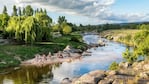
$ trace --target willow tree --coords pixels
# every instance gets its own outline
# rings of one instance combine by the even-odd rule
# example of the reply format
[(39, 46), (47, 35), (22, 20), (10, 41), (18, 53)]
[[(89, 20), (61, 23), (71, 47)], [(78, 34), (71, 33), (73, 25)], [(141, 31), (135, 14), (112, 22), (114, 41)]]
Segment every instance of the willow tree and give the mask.
[(22, 28), (24, 32), (24, 41), (27, 43), (31, 43), (35, 42), (35, 41), (37, 37), (37, 33), (38, 35), (39, 31), (38, 32), (36, 31), (40, 28), (39, 27), (36, 20), (33, 16), (30, 16), (28, 17), (23, 21)]
[(36, 39), (38, 40), (42, 40), (40, 39), (45, 40), (47, 40), (45, 41), (50, 40), (51, 33), (50, 35), (50, 33), (52, 20), (47, 14), (43, 13), (36, 13), (35, 17), (37, 20), (39, 24), (39, 27), (43, 29), (42, 30), (39, 30), (41, 31), (37, 34), (43, 37), (41, 38)]
[(8, 25), (6, 29), (6, 30), (8, 33), (10, 38), (16, 37), (15, 36), (16, 28), (18, 27), (19, 23), (18, 18), (14, 16), (15, 17), (11, 17), (8, 23)]
[(5, 31), (4, 30), (7, 26), (9, 18), (8, 14), (0, 14), (0, 18), (1, 22), (0, 29), (1, 31)]

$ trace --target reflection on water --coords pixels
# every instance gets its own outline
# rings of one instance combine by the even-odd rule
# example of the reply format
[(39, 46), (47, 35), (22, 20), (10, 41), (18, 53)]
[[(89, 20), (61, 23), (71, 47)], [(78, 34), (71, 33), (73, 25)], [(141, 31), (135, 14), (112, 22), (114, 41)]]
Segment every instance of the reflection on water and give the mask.
[(46, 77), (52, 79), (53, 75), (52, 72), (52, 68), (60, 67), (58, 66), (61, 64), (56, 64), (51, 66), (49, 66), (51, 65), (42, 67), (30, 66), (24, 66), (20, 68), (22, 69), (15, 71), (14, 71), (8, 74), (2, 75), (0, 75), (0, 84), (35, 84), (41, 80), (39, 79), (46, 78)]
[[(70, 62), (69, 63), (65, 62), (61, 64), (56, 64), (51, 66), (39, 67), (21, 67), (21, 70), (15, 71), (9, 74), (5, 75), (0, 75), (0, 84), (37, 84), (59, 84), (59, 82), (63, 79), (67, 77), (72, 78), (77, 77), (81, 75), (90, 71), (99, 69), (103, 70), (107, 70), (109, 65), (114, 61), (120, 62), (121, 60), (122, 62), (122, 53), (126, 48), (126, 46), (115, 42), (107, 41), (106, 39), (106, 46), (102, 47), (88, 49), (92, 52), (92, 55), (90, 56), (83, 57), (74, 61)], [(100, 38), (96, 35), (85, 35), (84, 38), (85, 42), (90, 43), (97, 43)]]

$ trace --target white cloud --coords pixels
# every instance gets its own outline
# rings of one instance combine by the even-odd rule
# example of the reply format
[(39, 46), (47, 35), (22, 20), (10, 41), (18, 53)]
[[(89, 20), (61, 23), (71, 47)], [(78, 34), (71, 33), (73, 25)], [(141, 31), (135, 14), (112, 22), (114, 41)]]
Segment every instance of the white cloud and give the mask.
[(35, 8), (45, 8), (50, 12), (54, 12), (67, 14), (72, 15), (79, 15), (84, 16), (89, 18), (93, 18), (90, 20), (94, 20), (98, 23), (105, 23), (124, 22), (144, 21), (148, 21), (149, 19), (148, 14), (133, 13), (127, 14), (117, 14), (116, 12), (112, 12), (110, 7), (116, 3), (116, 0), (3, 0), (1, 1), (0, 1), (2, 4), (0, 5), (1, 9), (2, 10), (4, 3), (8, 6), (8, 8), (12, 7), (14, 3), (15, 4), (18, 6), (24, 6), (28, 4), (32, 5)]

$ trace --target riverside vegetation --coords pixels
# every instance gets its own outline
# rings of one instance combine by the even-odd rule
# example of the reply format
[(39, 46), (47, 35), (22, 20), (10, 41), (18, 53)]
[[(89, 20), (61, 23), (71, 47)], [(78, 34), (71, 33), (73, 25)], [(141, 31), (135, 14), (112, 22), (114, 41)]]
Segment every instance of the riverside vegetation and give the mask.
[(86, 45), (87, 44), (83, 43), (82, 36), (73, 29), (72, 23), (68, 23), (65, 17), (66, 16), (59, 16), (57, 23), (58, 24), (54, 24), (51, 17), (48, 16), (46, 10), (41, 8), (39, 10), (38, 8), (35, 10), (29, 5), (24, 8), (17, 8), (14, 4), (12, 15), (9, 15), (7, 12), (7, 8), (5, 5), (2, 14), (0, 14), (0, 38), (1, 36), (0, 43), (0, 69), (17, 66), (21, 63), (21, 61), (27, 60), (33, 58), (35, 54), (48, 54), (49, 52), (53, 53), (63, 49), (66, 47), (64, 46), (70, 45), (74, 47), (74, 48), (85, 49), (86, 49)]

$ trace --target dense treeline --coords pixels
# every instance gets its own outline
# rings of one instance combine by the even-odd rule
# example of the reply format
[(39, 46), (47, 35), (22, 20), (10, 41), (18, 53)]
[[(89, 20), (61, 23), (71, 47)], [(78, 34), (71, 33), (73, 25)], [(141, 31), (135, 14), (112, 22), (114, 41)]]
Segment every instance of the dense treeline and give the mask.
[(114, 24), (110, 24), (106, 23), (108, 24), (93, 25), (85, 25), (79, 24), (81, 25), (77, 26), (75, 30), (82, 31), (86, 32), (84, 31), (88, 32), (92, 31), (97, 32), (101, 32), (105, 30), (116, 29), (139, 29), (139, 26), (143, 24), (149, 24), (147, 23), (120, 23)]
[(43, 10), (42, 8), (34, 10), (30, 5), (26, 6), (26, 7), (21, 9), (20, 6), (18, 9), (15, 5), (13, 7), (13, 11), (11, 17), (7, 12), (7, 8), (5, 5), (2, 14), (0, 14), (0, 29), (1, 33), (5, 39), (6, 38), (13, 39), (18, 41), (19, 42), (31, 43), (36, 42), (46, 41), (50, 41), (52, 38), (52, 32), (60, 32), (62, 34), (69, 34), (72, 30), (71, 26), (68, 25), (67, 21), (64, 16), (60, 16), (58, 19), (58, 23), (57, 24), (53, 24), (52, 22), (52, 18), (47, 15), (47, 11), (45, 9)]

